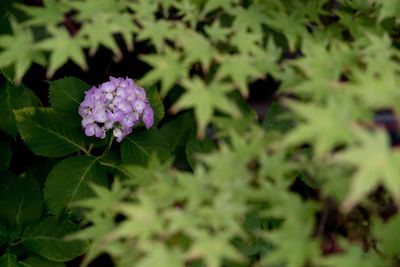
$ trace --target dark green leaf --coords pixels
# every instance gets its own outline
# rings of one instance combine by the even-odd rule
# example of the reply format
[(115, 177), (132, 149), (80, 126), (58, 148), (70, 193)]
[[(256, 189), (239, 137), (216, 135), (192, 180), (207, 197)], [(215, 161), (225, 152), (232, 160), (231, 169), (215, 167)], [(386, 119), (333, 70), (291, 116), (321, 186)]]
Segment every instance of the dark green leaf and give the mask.
[(59, 214), (63, 209), (68, 207), (74, 201), (93, 195), (93, 191), (89, 186), (90, 181), (98, 184), (107, 185), (107, 178), (102, 168), (98, 163), (98, 159), (90, 156), (73, 156), (75, 157), (70, 157), (59, 162), (52, 170), (47, 178), (44, 191), (45, 198), (49, 209), (53, 214)]
[(171, 152), (175, 152), (185, 147), (187, 141), (189, 136), (193, 129), (195, 129), (195, 124), (194, 119), (190, 112), (186, 112), (177, 116), (172, 120), (168, 122), (163, 125), (160, 131), (166, 138), (171, 148)]
[(35, 255), (23, 260), (21, 263), (22, 264), (26, 267), (65, 267), (65, 265), (64, 263), (51, 261), (37, 255)]
[(7, 253), (0, 257), (0, 266), (3, 267), (18, 267), (20, 266), (17, 261), (17, 257), (13, 254), (9, 253)]
[(79, 106), (84, 98), (84, 92), (90, 89), (90, 86), (86, 83), (76, 78), (72, 77), (67, 77), (62, 79), (61, 79), (50, 82), (50, 102), (55, 111), (65, 120), (80, 125), (81, 118), (78, 113)]
[(146, 164), (153, 153), (156, 153), (161, 160), (165, 160), (170, 154), (170, 146), (161, 133), (158, 129), (154, 128), (148, 130), (141, 130), (135, 131), (124, 139), (121, 146), (121, 157), (124, 162), (128, 163), (132, 163), (140, 165), (146, 165)]
[(19, 109), (25, 107), (34, 106), (38, 106), (39, 101), (35, 95), (32, 91), (22, 86), (14, 86), (10, 81), (6, 81), (0, 85), (0, 113), (2, 117), (0, 121), (0, 129), (9, 135), (15, 138), (17, 133), (17, 125), (16, 127), (15, 117), (13, 113), (13, 109)]
[(58, 220), (54, 217), (47, 217), (36, 223), (27, 227), (23, 235), (23, 244), (32, 251), (52, 261), (61, 262), (70, 260), (84, 253), (87, 247), (87, 243), (82, 241), (65, 241), (64, 237), (69, 234), (73, 233), (80, 228), (68, 220)]
[(187, 142), (185, 151), (187, 160), (192, 169), (194, 169), (196, 162), (196, 154), (206, 153), (211, 151), (216, 148), (216, 144), (211, 140), (207, 137), (201, 140), (197, 139), (194, 131), (192, 131), (192, 134)]
[(42, 213), (43, 205), (43, 197), (39, 186), (36, 180), (31, 178), (24, 178), (18, 177), (18, 178), (11, 180), (0, 197), (0, 219), (10, 226), (13, 225), (25, 225), (39, 219)]
[(63, 122), (53, 109), (49, 108), (24, 108), (13, 112), (16, 116), (17, 125), (22, 138), (27, 145), (35, 154), (50, 157), (59, 157), (67, 155), (79, 150), (85, 151), (85, 147), (83, 145), (83, 134), (69, 125)]

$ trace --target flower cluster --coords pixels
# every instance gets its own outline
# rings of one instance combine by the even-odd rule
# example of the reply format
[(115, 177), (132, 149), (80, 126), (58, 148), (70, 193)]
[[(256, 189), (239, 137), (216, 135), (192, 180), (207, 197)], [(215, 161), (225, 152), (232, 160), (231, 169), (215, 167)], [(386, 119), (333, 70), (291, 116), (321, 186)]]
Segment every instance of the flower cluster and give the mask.
[(110, 77), (110, 81), (101, 84), (98, 88), (94, 86), (85, 93), (85, 97), (79, 108), (79, 113), (82, 118), (82, 125), (87, 136), (95, 136), (99, 138), (105, 138), (107, 130), (112, 129), (117, 141), (121, 142), (123, 138), (132, 132), (132, 127), (142, 120), (147, 129), (153, 125), (153, 111), (147, 100), (146, 94), (143, 88), (137, 86), (131, 78), (125, 78), (127, 79)]

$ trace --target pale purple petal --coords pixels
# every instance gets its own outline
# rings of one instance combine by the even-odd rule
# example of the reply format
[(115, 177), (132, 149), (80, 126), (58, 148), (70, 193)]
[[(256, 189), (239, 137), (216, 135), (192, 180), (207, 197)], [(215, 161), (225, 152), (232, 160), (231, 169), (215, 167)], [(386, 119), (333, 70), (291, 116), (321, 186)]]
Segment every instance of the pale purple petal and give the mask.
[(148, 104), (147, 104), (144, 110), (142, 119), (147, 129), (148, 129), (153, 126), (154, 115), (153, 111), (150, 105)]

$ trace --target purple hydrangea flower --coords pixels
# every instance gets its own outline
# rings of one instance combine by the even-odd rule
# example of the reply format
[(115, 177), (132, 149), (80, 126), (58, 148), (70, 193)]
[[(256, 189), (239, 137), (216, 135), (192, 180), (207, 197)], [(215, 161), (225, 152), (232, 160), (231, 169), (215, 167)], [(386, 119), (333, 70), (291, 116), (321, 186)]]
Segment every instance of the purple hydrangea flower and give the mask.
[(105, 138), (107, 131), (111, 130), (117, 141), (121, 142), (126, 136), (132, 132), (132, 127), (142, 120), (146, 128), (150, 128), (153, 124), (154, 116), (153, 111), (149, 103), (144, 89), (136, 85), (132, 79), (126, 78), (127, 79), (110, 77), (110, 81), (104, 83), (97, 87), (93, 86), (90, 90), (86, 91), (84, 100), (80, 103), (79, 113), (82, 118), (82, 126), (87, 136), (95, 136), (98, 138)]

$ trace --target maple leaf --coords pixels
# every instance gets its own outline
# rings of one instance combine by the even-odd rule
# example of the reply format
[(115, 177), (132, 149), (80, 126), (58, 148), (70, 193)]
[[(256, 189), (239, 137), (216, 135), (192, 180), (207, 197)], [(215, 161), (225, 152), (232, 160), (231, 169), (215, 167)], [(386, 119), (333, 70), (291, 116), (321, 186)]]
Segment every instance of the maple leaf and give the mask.
[(171, 88), (177, 81), (186, 77), (188, 73), (188, 67), (184, 64), (182, 64), (181, 55), (177, 52), (170, 49), (166, 49), (163, 53), (143, 56), (143, 60), (153, 66), (153, 69), (149, 72), (142, 78), (141, 82), (145, 84), (150, 84), (161, 80), (161, 95), (165, 96)]
[(171, 38), (170, 32), (172, 29), (173, 25), (169, 21), (160, 19), (161, 20), (153, 21), (149, 21), (143, 22), (143, 29), (138, 32), (138, 39), (141, 40), (147, 40), (149, 39), (156, 48), (158, 51), (162, 51), (165, 46), (165, 41), (167, 38)]
[(15, 80), (19, 83), (25, 73), (34, 62), (44, 65), (45, 63), (45, 58), (42, 52), (33, 49), (34, 47), (34, 39), (32, 33), (29, 29), (23, 28), (15, 19), (11, 18), (10, 20), (13, 34), (11, 35), (1, 35), (0, 38), (0, 68), (5, 68), (14, 65), (15, 73)]
[(255, 78), (264, 76), (266, 74), (254, 66), (254, 62), (256, 59), (246, 55), (240, 54), (238, 55), (231, 55), (222, 57), (220, 68), (219, 68), (216, 76), (220, 78), (229, 77), (233, 82), (239, 89), (242, 95), (246, 97), (248, 94), (248, 81)]
[(172, 110), (176, 112), (183, 109), (192, 108), (193, 107), (198, 127), (198, 136), (203, 137), (205, 128), (212, 118), (214, 111), (218, 110), (234, 116), (238, 115), (235, 105), (228, 99), (227, 93), (232, 91), (231, 87), (226, 84), (216, 81), (214, 81), (207, 85), (201, 79), (196, 78), (192, 80), (184, 80), (182, 83), (187, 90), (187, 91), (175, 104), (172, 109)]
[(209, 65), (216, 52), (214, 48), (210, 44), (207, 38), (200, 34), (196, 32), (192, 31), (188, 29), (183, 29), (180, 34), (176, 34), (176, 40), (183, 48), (185, 52), (185, 60), (188, 64), (197, 62), (201, 62), (202, 66), (208, 68)]
[(305, 121), (299, 124), (286, 136), (282, 142), (283, 145), (293, 145), (312, 144), (314, 153), (316, 158), (320, 158), (337, 146), (348, 143), (354, 138), (350, 130), (355, 119), (352, 111), (353, 109), (350, 102), (342, 102), (342, 107), (338, 110), (337, 105), (340, 100), (335, 100), (332, 97), (325, 107), (313, 104), (306, 104), (298, 102), (288, 102), (288, 106)]
[(387, 134), (381, 130), (370, 132), (361, 129), (357, 129), (356, 134), (359, 139), (358, 144), (350, 147), (344, 151), (336, 154), (333, 159), (333, 162), (348, 164), (355, 167), (355, 171), (352, 177), (350, 192), (342, 205), (344, 211), (349, 211), (369, 193), (381, 184), (389, 191), (397, 203), (400, 204), (400, 152), (391, 149)]
[(49, 51), (51, 52), (50, 59), (50, 64), (46, 76), (49, 77), (53, 76), (54, 72), (63, 65), (69, 60), (71, 60), (81, 67), (82, 69), (86, 70), (87, 68), (85, 56), (82, 50), (86, 45), (86, 41), (78, 36), (71, 37), (68, 32), (65, 28), (61, 28), (49, 27), (48, 29), (52, 36), (52, 37), (44, 40), (37, 44), (37, 48), (41, 50)]
[(69, 6), (67, 5), (65, 1), (49, 0), (43, 0), (43, 6), (40, 7), (30, 6), (20, 4), (15, 7), (21, 10), (25, 13), (30, 17), (25, 23), (28, 25), (55, 25), (61, 23), (64, 19), (64, 14), (69, 10)]

